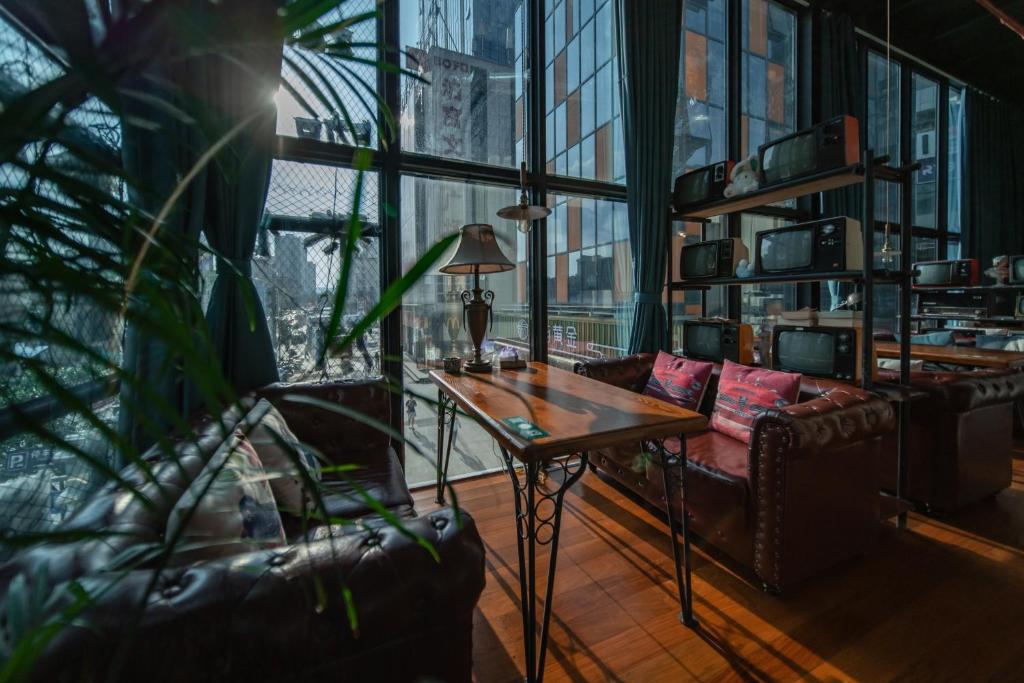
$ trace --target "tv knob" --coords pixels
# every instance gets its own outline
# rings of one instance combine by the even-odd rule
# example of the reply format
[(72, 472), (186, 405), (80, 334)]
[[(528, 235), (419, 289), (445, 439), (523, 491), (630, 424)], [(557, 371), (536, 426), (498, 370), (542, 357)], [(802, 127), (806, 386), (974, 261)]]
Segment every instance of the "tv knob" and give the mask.
[(850, 338), (848, 333), (840, 333), (838, 336), (839, 341), (842, 342), (848, 342)]
[(849, 352), (849, 345), (845, 344), (840, 344), (838, 347), (839, 352), (844, 354)]

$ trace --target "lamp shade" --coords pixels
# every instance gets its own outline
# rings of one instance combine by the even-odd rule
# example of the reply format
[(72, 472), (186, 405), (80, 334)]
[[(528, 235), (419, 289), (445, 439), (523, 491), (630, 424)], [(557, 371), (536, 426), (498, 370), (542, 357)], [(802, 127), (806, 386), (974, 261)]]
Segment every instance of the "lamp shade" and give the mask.
[(515, 265), (501, 252), (491, 224), (469, 224), (462, 227), (459, 242), (455, 253), (447, 263), (439, 269), (442, 273), (460, 275), (479, 273), (484, 274), (501, 272), (514, 269)]

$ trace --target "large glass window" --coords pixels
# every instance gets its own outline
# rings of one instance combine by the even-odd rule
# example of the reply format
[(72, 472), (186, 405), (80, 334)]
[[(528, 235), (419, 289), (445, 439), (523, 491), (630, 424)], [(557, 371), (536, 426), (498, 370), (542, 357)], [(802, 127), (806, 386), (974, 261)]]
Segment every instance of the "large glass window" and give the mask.
[(744, 155), (755, 154), (761, 144), (794, 131), (796, 127), (796, 14), (771, 0), (745, 0), (742, 4), (741, 34), (743, 38), (742, 49), (742, 112), (740, 122), (741, 151)]
[[(370, 18), (337, 29), (324, 36), (325, 40), (355, 59), (336, 59), (314, 51), (292, 46), (285, 46), (282, 70), (282, 84), (275, 96), (277, 111), (277, 131), (279, 135), (361, 146), (376, 146), (378, 141), (376, 100), (374, 96), (377, 74), (373, 63), (376, 58), (376, 21)], [(319, 22), (325, 27), (335, 25), (346, 17), (353, 17), (374, 11), (374, 0), (350, 0), (338, 8), (324, 15)]]
[(685, 3), (681, 29), (680, 74), (679, 94), (676, 108), (675, 141), (673, 156), (673, 176), (688, 170), (726, 159), (728, 148), (726, 102), (727, 85), (726, 20), (726, 0), (699, 0)]
[(632, 309), (633, 278), (626, 206), (625, 202), (553, 193), (548, 199), (553, 213), (548, 219), (548, 327), (547, 332), (549, 361), (568, 365), (581, 359), (619, 356), (626, 353)]
[(948, 100), (947, 159), (947, 230), (952, 233), (957, 233), (961, 232), (962, 209), (962, 177), (964, 126), (964, 88), (952, 84), (949, 88)]
[(522, 157), (526, 91), (524, 60), (525, 19), (522, 1), (512, 0), (485, 3), (460, 0), (400, 0), (401, 46), (406, 52), (406, 67), (418, 74), (419, 79), (408, 77), (402, 79), (400, 127), (402, 146), (405, 151), (498, 166), (516, 165)]
[(619, 74), (617, 42), (614, 30), (612, 0), (589, 1), (553, 0), (545, 3), (546, 55), (544, 59), (546, 79), (545, 125), (547, 138), (546, 163), (548, 173), (592, 180), (621, 183), (625, 181), (625, 171), (619, 91)]
[[(406, 448), (406, 478), (412, 485), (434, 481), (436, 446), (436, 392), (427, 375), (430, 369), (440, 367), (442, 358), (452, 356), (471, 357), (472, 343), (463, 325), (462, 292), (472, 286), (472, 277), (446, 275), (437, 270), (450, 258), (450, 252), (404, 296), (402, 311), (402, 356), (405, 390), (405, 434), (411, 445)], [(401, 234), (403, 270), (408, 270), (432, 245), (469, 223), (491, 222), (496, 210), (509, 203), (510, 191), (499, 186), (407, 176), (401, 178)], [(529, 358), (530, 318), (525, 236), (509, 221), (493, 223), (500, 250), (517, 265), (513, 271), (479, 276), (483, 289), (494, 291), (493, 322), (484, 344), (484, 353), (497, 353), (504, 347), (515, 347), (523, 358)], [(461, 416), (454, 446), (450, 474), (454, 476), (500, 467), (501, 459), (490, 437), (470, 419)]]
[(913, 174), (913, 206), (912, 217), (914, 226), (936, 228), (938, 165), (937, 139), (938, 135), (938, 83), (914, 72), (912, 79), (911, 151), (913, 160), (921, 164), (921, 168)]
[[(867, 69), (867, 143), (877, 157), (888, 154), (890, 166), (901, 165), (900, 142), (900, 64), (892, 61), (887, 70), (885, 56), (869, 50)], [(875, 220), (900, 222), (900, 189), (898, 185), (876, 180)]]

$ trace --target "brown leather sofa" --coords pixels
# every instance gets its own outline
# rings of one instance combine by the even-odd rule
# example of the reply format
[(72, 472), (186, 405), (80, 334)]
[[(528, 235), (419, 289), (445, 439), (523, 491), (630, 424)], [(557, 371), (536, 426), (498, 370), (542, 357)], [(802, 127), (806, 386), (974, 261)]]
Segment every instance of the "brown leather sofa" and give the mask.
[[(929, 510), (951, 511), (992, 496), (1011, 485), (1014, 402), (1024, 398), (1024, 373), (1005, 370), (974, 370), (957, 372), (942, 371), (938, 372), (920, 371), (911, 373), (910, 386), (927, 397), (911, 403), (905, 497)], [(883, 458), (882, 485), (889, 491), (895, 491), (897, 460), (896, 434), (888, 438)], [(881, 370), (879, 380), (898, 382), (898, 373)]]
[[(96, 496), (68, 522), (69, 542), (25, 549), (0, 568), (0, 638), (11, 637), (7, 606), (11, 581), (21, 573), (31, 584), (43, 581), (45, 564), (49, 577), (40, 594), (54, 596), (40, 616), (49, 619), (75, 604), (70, 582), (76, 582), (97, 598), (74, 623), (57, 631), (25, 679), (35, 681), (275, 681), (298, 680), (367, 681), (471, 681), (473, 611), (484, 584), (484, 550), (473, 519), (448, 507), (418, 518), (395, 451), (386, 434), (325, 408), (285, 399), (294, 394), (348, 406), (387, 424), (389, 417), (389, 392), (377, 382), (275, 385), (258, 392), (276, 404), (299, 439), (319, 449), (331, 462), (362, 465), (348, 482), (325, 472), (323, 497), (334, 524), (305, 524), (293, 517), (287, 546), (161, 570), (139, 557), (162, 542), (168, 511), (223, 439), (224, 430), (210, 419), (196, 449), (178, 443), (181, 467), (166, 462), (154, 464), (158, 484), (146, 484), (139, 468), (129, 467), (122, 473), (154, 503), (149, 508), (111, 486)], [(441, 558), (439, 563), (414, 539), (398, 531), (358, 493), (352, 482), (357, 482), (409, 531), (430, 542)], [(341, 587), (350, 589), (359, 628), (350, 630)], [(98, 531), (120, 533), (103, 538), (74, 537)]]
[[(750, 446), (713, 430), (687, 438), (687, 511), (692, 529), (705, 540), (753, 572), (766, 590), (778, 592), (849, 557), (865, 553), (874, 543), (879, 525), (879, 467), (882, 436), (894, 428), (893, 412), (888, 402), (851, 386), (834, 382), (806, 380), (801, 387), (801, 403), (767, 413), (757, 420)], [(663, 475), (656, 458), (638, 457), (641, 448), (635, 443), (592, 453), (591, 462), (600, 470), (660, 509), (664, 509)], [(576, 372), (629, 390), (642, 391), (653, 368), (654, 354), (639, 355), (577, 363)], [(720, 369), (716, 367), (700, 409), (709, 415), (714, 403)]]

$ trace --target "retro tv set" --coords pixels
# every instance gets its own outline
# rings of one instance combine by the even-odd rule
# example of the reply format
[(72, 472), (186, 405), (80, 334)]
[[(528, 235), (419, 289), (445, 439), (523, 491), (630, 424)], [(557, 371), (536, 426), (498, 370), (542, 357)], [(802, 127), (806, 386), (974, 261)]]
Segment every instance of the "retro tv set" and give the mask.
[(913, 273), (913, 287), (970, 287), (978, 285), (979, 279), (979, 265), (977, 259), (957, 259), (921, 262), (915, 262), (912, 267)]
[(739, 238), (716, 239), (683, 246), (680, 253), (680, 276), (685, 279), (700, 278), (730, 277), (735, 274), (737, 265), (740, 261), (748, 258), (749, 253), (747, 248)]
[(684, 212), (687, 207), (722, 198), (725, 188), (728, 184), (734, 161), (726, 160), (683, 173), (676, 178), (672, 196), (672, 205), (676, 212)]
[(1024, 285), (1024, 255), (1010, 255), (1008, 261), (1008, 280), (1009, 284), (1018, 285)]
[(778, 324), (772, 331), (771, 364), (773, 369), (798, 373), (809, 376), (849, 381), (859, 381), (862, 373), (862, 342), (861, 327), (786, 326)]
[(863, 246), (860, 222), (850, 217), (833, 217), (759, 232), (756, 236), (755, 247), (755, 274), (761, 275), (813, 273), (817, 274), (861, 270), (863, 262)]
[(682, 355), (688, 358), (722, 363), (725, 359), (742, 364), (750, 364), (753, 360), (753, 331), (751, 325), (727, 320), (696, 319), (683, 321), (682, 348)]
[(842, 115), (808, 128), (768, 142), (759, 147), (758, 152), (760, 165), (761, 187), (764, 188), (859, 163), (859, 123), (853, 116)]

